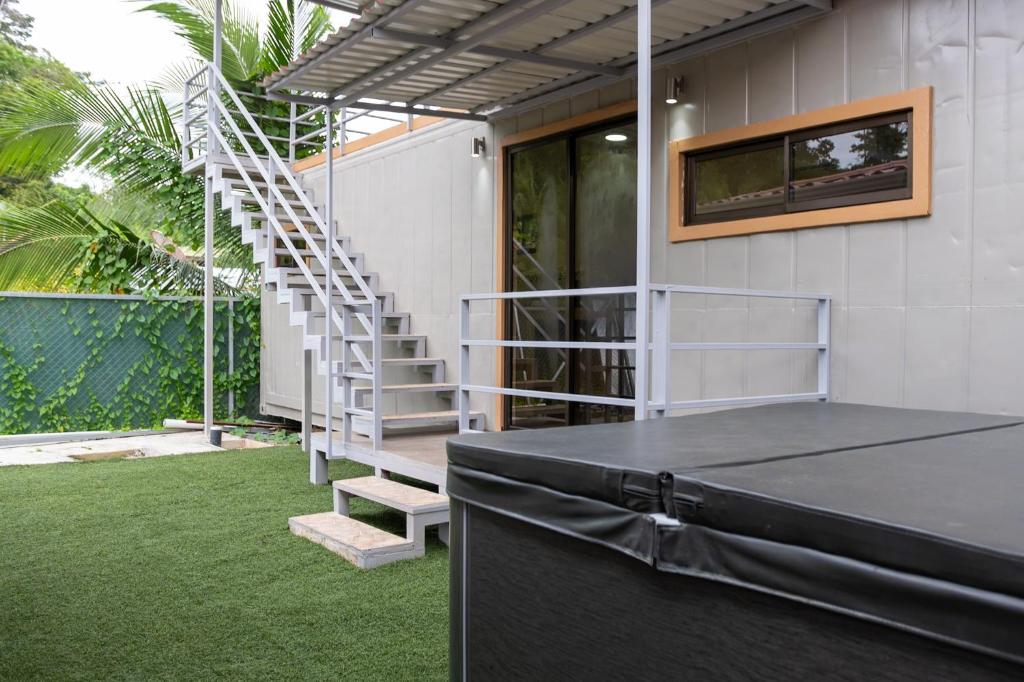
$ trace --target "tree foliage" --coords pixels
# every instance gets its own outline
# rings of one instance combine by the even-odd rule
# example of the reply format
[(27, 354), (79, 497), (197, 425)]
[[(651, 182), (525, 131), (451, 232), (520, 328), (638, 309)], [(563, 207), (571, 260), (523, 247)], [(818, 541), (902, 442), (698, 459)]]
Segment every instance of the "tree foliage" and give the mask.
[[(122, 91), (77, 75), (47, 57), (38, 57), (9, 41), (0, 41), (0, 190), (10, 186), (5, 209), (0, 203), (0, 288), (44, 287), (100, 291), (154, 288), (163, 293), (199, 293), (202, 280), (195, 278), (204, 245), (204, 182), (201, 176), (183, 174), (180, 159), (180, 105), (171, 103), (181, 90), (169, 94), (150, 84)], [(293, 0), (268, 0), (267, 30), (261, 33), (258, 22), (230, 0), (225, 2), (223, 71), (238, 91), (253, 91), (265, 75), (312, 45), (330, 29), (326, 10)], [(156, 13), (171, 24), (171, 29), (189, 43), (195, 55), (189, 63), (177, 65), (166, 74), (163, 85), (170, 87), (194, 72), (198, 64), (212, 57), (214, 2), (210, 0), (140, 0), (140, 11)], [(28, 194), (13, 191), (31, 180), (41, 192), (56, 172), (78, 168), (105, 179), (116, 189), (99, 204), (71, 191), (59, 191), (43, 203), (20, 203)], [(241, 286), (252, 287), (259, 279), (250, 254), (224, 212), (217, 211), (215, 231), (215, 256), (218, 266), (242, 272)], [(48, 247), (61, 250), (60, 265), (48, 264), (43, 254)], [(131, 204), (123, 209), (109, 207), (128, 198)]]

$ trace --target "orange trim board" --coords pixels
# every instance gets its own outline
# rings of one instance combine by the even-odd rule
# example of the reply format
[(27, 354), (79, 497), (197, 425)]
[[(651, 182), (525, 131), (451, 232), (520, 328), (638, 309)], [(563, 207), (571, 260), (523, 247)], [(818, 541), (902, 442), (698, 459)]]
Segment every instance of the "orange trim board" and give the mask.
[[(764, 122), (729, 129), (670, 142), (668, 155), (669, 239), (674, 242), (707, 239), (764, 232), (926, 216), (931, 214), (932, 140), (931, 124), (933, 89), (927, 86)], [(911, 110), (912, 168), (912, 197), (908, 199), (694, 225), (685, 224), (683, 201), (685, 154), (836, 123), (905, 110)]]
[[(333, 157), (337, 159), (401, 136), (411, 131), (406, 123), (400, 123), (351, 142), (347, 142), (343, 151), (339, 148), (333, 149)], [(302, 172), (325, 164), (325, 153), (320, 153), (297, 161), (292, 165), (293, 172)], [(418, 130), (425, 127), (448, 119), (432, 116), (414, 116), (412, 124), (412, 131)]]

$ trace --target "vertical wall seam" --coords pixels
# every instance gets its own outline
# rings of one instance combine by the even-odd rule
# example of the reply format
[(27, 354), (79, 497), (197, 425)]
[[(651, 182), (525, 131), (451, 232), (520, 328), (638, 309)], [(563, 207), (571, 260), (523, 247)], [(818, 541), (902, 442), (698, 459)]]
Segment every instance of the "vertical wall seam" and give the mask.
[[(790, 30), (791, 46), (791, 114), (796, 115), (798, 111), (798, 33), (795, 28)], [(798, 256), (796, 231), (789, 231), (790, 257), (790, 276), (791, 290), (796, 291), (798, 286)], [(796, 391), (798, 362), (794, 354), (790, 352), (790, 364), (789, 373), (790, 377), (789, 388), (791, 392)], [(797, 327), (796, 302), (792, 300), (791, 333)]]
[[(832, 353), (831, 362), (836, 362), (836, 358), (843, 357), (843, 390), (848, 394), (850, 330), (850, 225), (842, 226), (843, 234), (843, 247), (844, 251), (842, 261), (844, 265), (843, 280), (843, 299), (844, 304), (842, 314), (844, 322), (842, 353)], [(842, 48), (843, 70), (843, 97), (845, 103), (849, 103), (851, 99), (849, 26), (849, 13), (844, 9), (842, 16), (843, 26), (843, 44)]]
[[(910, 267), (909, 256), (909, 237), (910, 225), (909, 220), (903, 219), (900, 223), (900, 230), (903, 270), (903, 323), (902, 346), (902, 377), (900, 391), (900, 406), (907, 406), (907, 386), (909, 378), (908, 360), (909, 354), (908, 340), (910, 311), (909, 300), (909, 271)], [(910, 62), (909, 45), (909, 0), (902, 0), (901, 15), (902, 26), (901, 41), (901, 90), (906, 90), (909, 86), (909, 66)]]
[[(750, 85), (751, 81), (750, 74), (751, 65), (750, 58), (750, 40), (744, 44), (744, 125), (750, 125)], [(751, 235), (743, 236), (744, 258), (744, 287), (750, 289), (751, 259)], [(744, 395), (750, 395), (751, 373), (750, 351), (744, 354), (742, 380), (741, 384)], [(746, 311), (745, 332), (746, 340), (751, 342), (751, 301), (749, 296), (746, 300)]]
[(976, 0), (968, 0), (967, 11), (967, 33), (968, 56), (967, 71), (967, 105), (966, 112), (968, 119), (967, 172), (967, 225), (969, 232), (967, 239), (968, 246), (969, 302), (967, 309), (968, 320), (966, 356), (966, 369), (964, 375), (964, 407), (969, 410), (971, 404), (973, 329), (973, 313), (975, 301), (975, 181), (976, 147), (976, 59), (977, 41), (976, 30), (977, 13)]

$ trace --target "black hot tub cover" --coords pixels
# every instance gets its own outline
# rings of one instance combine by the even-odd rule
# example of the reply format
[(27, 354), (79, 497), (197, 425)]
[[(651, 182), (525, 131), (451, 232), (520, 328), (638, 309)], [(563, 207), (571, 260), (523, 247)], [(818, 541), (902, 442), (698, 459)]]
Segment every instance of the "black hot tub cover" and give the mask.
[(1024, 662), (1024, 495), (1024, 418), (900, 409), (836, 403), (798, 403), (773, 405), (633, 423), (458, 436), (449, 440), (449, 494), (455, 498), (621, 551), (664, 570), (728, 582), (841, 611)]

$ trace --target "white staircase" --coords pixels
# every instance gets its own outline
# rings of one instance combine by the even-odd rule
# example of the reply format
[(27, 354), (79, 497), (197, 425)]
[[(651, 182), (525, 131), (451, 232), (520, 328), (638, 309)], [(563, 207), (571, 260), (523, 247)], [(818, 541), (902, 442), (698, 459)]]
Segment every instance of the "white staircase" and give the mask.
[[(428, 356), (428, 338), (410, 332), (410, 315), (396, 310), (394, 293), (384, 291), (378, 274), (367, 270), (367, 258), (323, 219), (324, 211), (316, 205), (237, 95), (211, 64), (205, 71), (186, 84), (183, 112), (183, 168), (205, 174), (208, 190), (218, 195), (222, 209), (230, 212), (231, 223), (241, 230), (241, 241), (252, 246), (254, 262), (263, 266), (264, 284), (273, 291), (279, 304), (288, 306), (291, 325), (301, 328), (303, 349), (314, 352), (315, 370), (331, 382), (332, 412), (340, 416), (340, 443), (330, 437), (333, 458), (344, 458), (355, 433), (368, 437), (375, 451), (385, 449), (384, 437), (413, 430), (457, 430), (459, 414), (453, 405), (458, 385), (446, 381), (445, 360)], [(333, 512), (290, 519), (292, 531), (321, 543), (366, 568), (423, 554), (422, 523), (447, 525), (447, 497), (379, 478), (386, 493), (370, 498), (405, 512), (412, 522), (409, 538), (400, 538), (347, 517), (347, 504)], [(365, 483), (362, 488), (337, 488), (345, 494), (361, 495), (369, 489)], [(472, 413), (474, 428), (483, 429), (483, 413)], [(403, 503), (415, 498), (427, 507)]]

